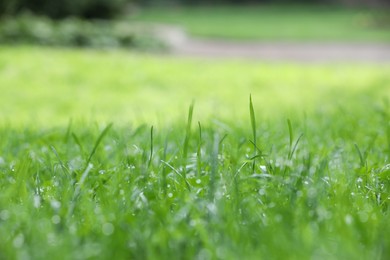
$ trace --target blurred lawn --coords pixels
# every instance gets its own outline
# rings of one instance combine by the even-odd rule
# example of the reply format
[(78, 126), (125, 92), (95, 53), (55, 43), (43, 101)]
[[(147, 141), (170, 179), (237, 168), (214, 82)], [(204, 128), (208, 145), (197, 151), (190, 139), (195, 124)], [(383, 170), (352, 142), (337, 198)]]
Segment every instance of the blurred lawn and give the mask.
[(390, 25), (387, 10), (353, 9), (343, 9), (335, 7), (295, 6), (238, 6), (232, 7), (226, 6), (224, 7), (212, 7), (154, 8), (140, 9), (129, 18), (133, 21), (164, 23), (182, 26), (191, 34), (198, 37), (221, 38), (240, 40), (260, 40), (271, 41), (276, 40), (299, 41), (369, 41), (390, 42)]
[(24, 47), (0, 47), (0, 122), (14, 124), (30, 124), (57, 125), (66, 124), (70, 118), (77, 120), (89, 120), (103, 122), (147, 122), (153, 124), (160, 122), (168, 123), (181, 118), (185, 118), (189, 104), (195, 99), (195, 113), (199, 120), (209, 118), (230, 119), (237, 121), (248, 120), (248, 98), (251, 93), (260, 117), (309, 113), (321, 110), (335, 110), (339, 106), (350, 107), (356, 115), (368, 105), (381, 105), (384, 99), (390, 99), (390, 65), (348, 64), (297, 64), (252, 62), (236, 60), (205, 60), (131, 53), (123, 51), (110, 51), (55, 49)]

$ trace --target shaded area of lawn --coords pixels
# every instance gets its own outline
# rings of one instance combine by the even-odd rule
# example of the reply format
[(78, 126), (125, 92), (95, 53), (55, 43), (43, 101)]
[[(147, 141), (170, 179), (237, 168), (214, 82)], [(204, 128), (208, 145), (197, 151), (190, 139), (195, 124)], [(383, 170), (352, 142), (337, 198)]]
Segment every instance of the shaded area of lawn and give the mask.
[(218, 38), (238, 40), (289, 41), (377, 41), (390, 42), (390, 22), (386, 14), (387, 10), (365, 9), (349, 9), (327, 6), (303, 6), (244, 6), (196, 7), (150, 8), (140, 9), (130, 16), (130, 21), (136, 21), (173, 24), (181, 26), (192, 35), (197, 37)]

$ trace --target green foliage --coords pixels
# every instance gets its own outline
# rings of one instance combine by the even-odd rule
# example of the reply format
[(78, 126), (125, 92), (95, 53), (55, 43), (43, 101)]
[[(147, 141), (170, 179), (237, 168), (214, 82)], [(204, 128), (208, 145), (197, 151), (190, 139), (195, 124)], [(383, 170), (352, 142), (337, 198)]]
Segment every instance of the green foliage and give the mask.
[(2, 0), (0, 6), (0, 15), (12, 15), (20, 13), (20, 12), (29, 11), (39, 15), (48, 16), (52, 18), (63, 18), (71, 16), (76, 16), (86, 18), (111, 18), (118, 15), (126, 9), (127, 5), (132, 0), (58, 0), (54, 1), (50, 0)]
[(4, 18), (0, 24), (0, 43), (5, 44), (30, 44), (54, 46), (102, 47), (114, 48), (123, 47), (135, 47), (147, 49), (160, 49), (164, 48), (163, 44), (157, 40), (147, 28), (137, 28), (126, 22), (114, 21), (92, 20), (88, 21), (75, 18), (70, 18), (59, 21), (55, 21), (44, 17), (39, 17), (25, 14), (20, 16)]

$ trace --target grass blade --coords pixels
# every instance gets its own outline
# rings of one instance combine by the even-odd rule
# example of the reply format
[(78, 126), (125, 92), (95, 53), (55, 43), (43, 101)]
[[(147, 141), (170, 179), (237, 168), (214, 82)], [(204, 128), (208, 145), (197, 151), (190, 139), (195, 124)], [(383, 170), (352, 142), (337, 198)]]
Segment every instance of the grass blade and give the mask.
[(61, 167), (61, 168), (64, 173), (64, 174), (69, 175), (69, 171), (68, 170), (65, 166), (61, 159), (60, 158), (54, 146), (50, 146), (51, 149), (57, 158)]
[(289, 132), (289, 158), (290, 156), (292, 147), (293, 139), (293, 132), (291, 123), (290, 119), (287, 119), (288, 128)]
[(215, 186), (216, 178), (218, 170), (218, 160), (219, 146), (220, 142), (218, 134), (216, 133), (214, 136), (211, 159), (211, 168), (209, 186), (209, 199), (212, 200), (214, 199), (215, 191)]
[(355, 143), (354, 145), (359, 157), (360, 161), (360, 166), (361, 168), (365, 167), (366, 164), (365, 159), (359, 148), (357, 144)]
[(298, 138), (293, 147), (290, 154), (289, 155), (289, 160), (291, 160), (293, 156), (300, 141), (303, 136), (303, 134), (301, 134)]
[(202, 128), (200, 122), (198, 122), (199, 134), (199, 140), (197, 152), (197, 173), (199, 177), (201, 175), (202, 159), (202, 155), (201, 151), (202, 145)]
[[(255, 157), (257, 153), (256, 151), (257, 143), (256, 126), (256, 121), (254, 109), (251, 95), (250, 94), (249, 106), (250, 112), (250, 116), (252, 131), (253, 138), (254, 150), (254, 155)], [(255, 169), (256, 162), (257, 161), (253, 160), (252, 167), (252, 173), (254, 173)]]
[(150, 137), (151, 141), (150, 146), (150, 155), (148, 163), (148, 169), (150, 166), (152, 161), (153, 153), (153, 137), (154, 139), (153, 134), (153, 127), (152, 125), (150, 132)]
[(87, 168), (90, 163), (90, 162), (98, 147), (101, 142), (110, 129), (112, 127), (113, 123), (108, 124), (105, 128), (101, 133), (96, 141), (94, 146), (88, 158), (86, 164), (86, 166)]
[(187, 123), (186, 132), (185, 138), (183, 146), (183, 177), (186, 178), (186, 168), (188, 152), (189, 141), (191, 136), (191, 128), (193, 113), (194, 106), (194, 102), (192, 102), (189, 108), (188, 117)]
[(77, 134), (73, 133), (71, 135), (77, 145), (78, 146), (83, 157), (85, 156), (85, 152), (83, 147), (79, 139), (76, 135)]

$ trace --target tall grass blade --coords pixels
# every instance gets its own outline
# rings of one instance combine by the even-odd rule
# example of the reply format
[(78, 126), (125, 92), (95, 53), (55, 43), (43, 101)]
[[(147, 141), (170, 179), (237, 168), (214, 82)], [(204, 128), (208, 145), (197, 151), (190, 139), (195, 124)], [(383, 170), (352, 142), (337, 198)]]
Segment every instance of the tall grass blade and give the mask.
[(360, 166), (361, 168), (365, 167), (366, 163), (365, 159), (359, 148), (357, 144), (355, 143), (354, 145), (359, 157), (360, 162)]
[(301, 134), (298, 138), (293, 147), (289, 155), (288, 159), (291, 160), (295, 152), (300, 141), (303, 136), (303, 134)]
[(68, 170), (60, 158), (60, 157), (56, 150), (54, 146), (50, 146), (51, 149), (57, 158), (57, 160), (58, 160), (62, 170), (65, 173), (63, 174), (69, 175), (69, 171)]
[(150, 154), (148, 164), (148, 169), (150, 166), (152, 161), (153, 155), (153, 147), (154, 149), (153, 144), (154, 142), (153, 138), (154, 140), (153, 131), (153, 127), (152, 125), (150, 132), (150, 141), (151, 139), (150, 148)]
[(199, 176), (201, 175), (202, 159), (202, 151), (201, 153), (202, 145), (202, 129), (201, 124), (198, 120), (199, 137), (199, 140), (197, 152), (197, 175)]
[(77, 202), (79, 195), (80, 197), (81, 190), (84, 184), (84, 183), (88, 176), (90, 171), (93, 167), (92, 164), (88, 164), (79, 181), (80, 182), (78, 182), (72, 197), (71, 201), (69, 205), (68, 212), (68, 220), (73, 215)]
[(86, 166), (87, 168), (90, 163), (90, 162), (98, 147), (101, 142), (110, 129), (112, 127), (113, 123), (110, 123), (110, 124), (106, 126), (99, 136), (94, 145), (93, 149), (92, 149), (90, 154), (88, 158), (86, 164)]
[[(254, 155), (255, 157), (257, 153), (256, 151), (257, 143), (256, 126), (256, 122), (254, 109), (251, 95), (250, 94), (249, 106), (250, 112), (250, 116), (252, 131), (254, 148)], [(254, 173), (255, 169), (256, 162), (257, 161), (253, 160), (252, 167), (252, 174)]]
[(215, 190), (215, 186), (216, 178), (218, 170), (218, 160), (219, 146), (220, 142), (218, 134), (215, 134), (214, 137), (212, 150), (211, 163), (211, 168), (209, 186), (209, 199), (212, 200), (214, 199)]
[(71, 135), (75, 142), (79, 148), (82, 155), (83, 156), (85, 156), (85, 152), (83, 146), (80, 141), (76, 134), (74, 133), (71, 134)]
[(67, 143), (71, 134), (72, 122), (73, 124), (72, 119), (70, 119), (68, 125), (65, 136), (64, 137), (64, 142)]
[(291, 153), (292, 149), (293, 137), (293, 132), (291, 123), (290, 119), (287, 119), (288, 128), (289, 132), (289, 158)]
[(191, 128), (193, 113), (194, 106), (194, 102), (192, 102), (189, 108), (187, 123), (186, 132), (185, 138), (183, 146), (183, 177), (186, 178), (186, 170), (188, 151), (189, 142), (191, 135)]
[[(166, 164), (163, 164), (162, 167), (162, 175), (161, 184), (164, 195), (165, 197), (167, 194), (167, 187), (166, 174), (167, 176), (166, 169)], [(162, 159), (161, 161), (164, 162), (166, 161), (167, 156), (168, 138), (165, 141), (163, 152)]]

